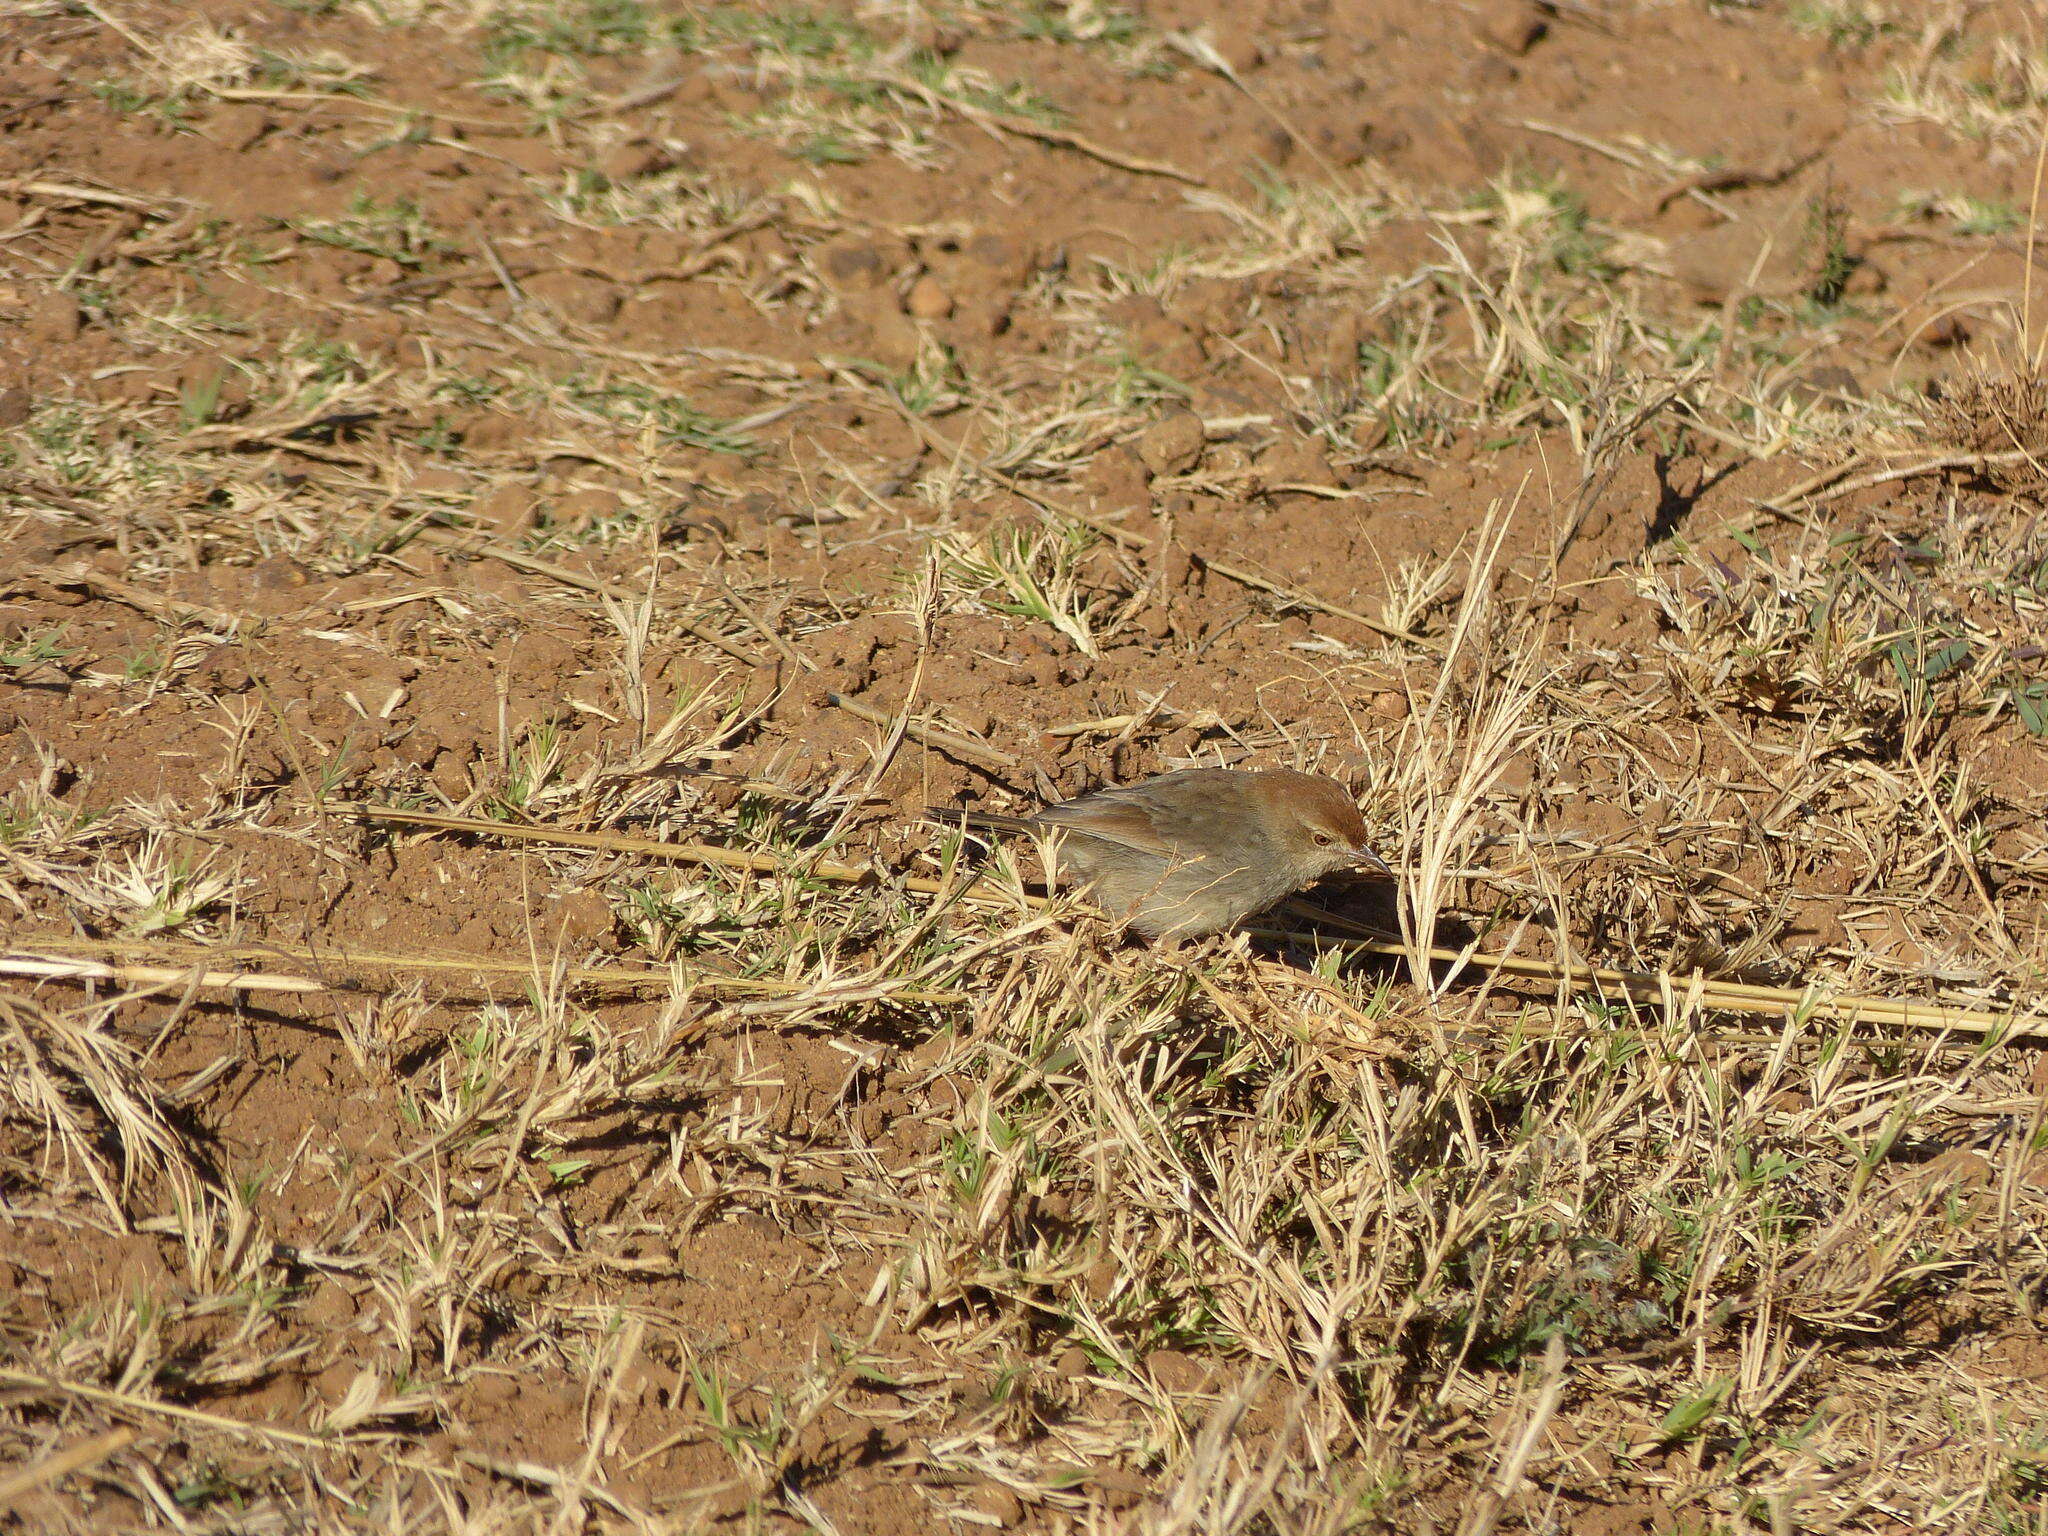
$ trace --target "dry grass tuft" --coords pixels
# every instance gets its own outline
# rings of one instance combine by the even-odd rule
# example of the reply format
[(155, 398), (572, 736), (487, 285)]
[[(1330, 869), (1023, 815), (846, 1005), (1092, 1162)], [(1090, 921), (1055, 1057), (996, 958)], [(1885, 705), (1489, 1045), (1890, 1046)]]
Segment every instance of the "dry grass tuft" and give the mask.
[(1989, 484), (2008, 494), (2038, 487), (2048, 476), (2048, 381), (2033, 369), (2011, 369), (1982, 364), (1931, 390), (1921, 410), (1928, 445), (1939, 450), (1955, 450), (1983, 457), (1982, 474)]
[[(568, 0), (345, 0), (294, 5), (292, 52), (258, 19), (160, 32), (98, 1), (13, 7), (42, 57), (111, 60), (88, 108), (162, 161), (305, 175), (300, 217), (217, 217), (203, 178), (156, 196), (62, 165), (6, 180), (5, 295), (62, 365), (1, 398), (0, 644), (0, 1495), (22, 1528), (192, 1531), (1338, 1533), (2040, 1531), (2048, 1436), (2038, 1318), (2048, 1274), (2048, 1117), (2035, 1058), (2048, 970), (2048, 524), (2039, 516), (2048, 409), (2039, 371), (1961, 350), (2004, 302), (1941, 286), (2020, 244), (1975, 159), (1901, 224), (1797, 146), (1740, 163), (1537, 116), (1461, 125), (1443, 105), (1478, 89), (1580, 101), (1589, 56), (1652, 46), (1621, 11), (1557, 4), (1526, 40), (1388, 5), (1382, 36), (1298, 15), (1202, 36), (1113, 3), (767, 6)], [(1187, 763), (1296, 764), (1348, 779), (1404, 879), (1316, 891), (1281, 924), (1174, 954), (1120, 945), (1013, 845), (982, 854), (918, 822), (925, 805), (1003, 805)], [(2039, 55), (1950, 4), (1660, 8), (1657, 27), (1718, 38), (1763, 100), (1783, 42), (1856, 74), (1866, 109), (2014, 151), (2039, 129)], [(1782, 201), (1798, 259), (1705, 273), (1681, 260)], [(1428, 79), (1430, 117), (1370, 81), (1411, 32), (1473, 75)], [(75, 108), (58, 92), (5, 107), (10, 134)]]

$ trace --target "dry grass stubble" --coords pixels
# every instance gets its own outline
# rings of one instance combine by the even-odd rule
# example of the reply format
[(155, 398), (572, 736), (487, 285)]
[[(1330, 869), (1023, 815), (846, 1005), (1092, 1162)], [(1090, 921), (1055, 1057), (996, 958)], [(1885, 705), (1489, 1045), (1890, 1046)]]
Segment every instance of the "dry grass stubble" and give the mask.
[[(1569, 186), (1503, 173), (1450, 199), (1377, 167), (1193, 194), (1217, 234), (1147, 259), (1043, 262), (1021, 281), (1009, 322), (1052, 341), (987, 365), (921, 331), (912, 356), (797, 365), (739, 347), (640, 348), (523, 290), (541, 265), (389, 202), (291, 226), (243, 275), (324, 322), (160, 398), (44, 400), (8, 447), (8, 513), (43, 552), (7, 589), (68, 618), (4, 636), (12, 685), (151, 715), (189, 707), (225, 754), (163, 793), (113, 796), (39, 738), (0, 811), (0, 895), (21, 925), (159, 968), (68, 973), (87, 993), (10, 990), (0, 1020), (0, 1189), (9, 1239), (0, 1429), (26, 1519), (213, 1530), (857, 1529), (827, 1510), (903, 1496), (902, 1524), (1195, 1532), (1530, 1529), (1614, 1508), (1695, 1530), (2039, 1529), (2048, 1415), (2039, 1379), (2045, 1131), (2036, 1073), (1993, 1040), (1832, 1018), (1819, 997), (1877, 991), (2038, 1016), (2047, 863), (2030, 769), (2045, 733), (2037, 379), (2012, 372), (1918, 414), (1890, 398), (1798, 404), (1781, 386), (1862, 322), (1815, 291), (1674, 313), (1643, 232), (1602, 225)], [(1289, 939), (1170, 958), (1115, 947), (1071, 904), (1038, 905), (1016, 849), (974, 874), (944, 841), (898, 859), (889, 821), (926, 782), (1017, 789), (1169, 754), (1340, 768), (1401, 846), (1403, 965)], [(540, 229), (677, 235), (687, 269), (767, 326), (833, 321), (830, 241), (945, 235), (868, 227), (815, 183), (738, 190), (683, 166), (600, 187), (568, 163), (607, 149), (588, 62), (634, 46), (635, 9), (468, 8), (500, 43), (491, 109), (543, 117), (564, 159), (527, 187)], [(780, 27), (731, 7), (693, 47), (799, 88), (737, 125), (748, 140), (933, 165), (938, 123), (1033, 125), (992, 75), (855, 58), (862, 28)], [(1484, 444), (1522, 456), (1516, 511), (1381, 561), (1384, 591), (1348, 605), (1225, 555), (1200, 518), (1303, 498), (1405, 514)], [(465, 949), (394, 939), (369, 978), (256, 906), (302, 866), (431, 890), (438, 863), (516, 920)], [(1271, 389), (1256, 411), (1203, 404), (1193, 456), (1148, 478), (1153, 533), (1067, 513), (1197, 389), (1145, 354), (1131, 319), (1212, 283), (1248, 311), (1199, 342)], [(1616, 537), (1624, 470), (1709, 451), (1745, 467), (1820, 459), (1820, 478), (1743, 520)], [(970, 646), (1034, 649), (1064, 704), (1052, 732), (943, 691), (943, 626)], [(165, 594), (203, 565), (357, 582), (315, 616)], [(1220, 662), (1258, 669), (1228, 715), (1134, 681), (1093, 702), (1082, 663), (1144, 667), (1139, 634), (1179, 673)], [(454, 706), (413, 702), (451, 657), (490, 706), (461, 747), (407, 759), (382, 734)], [(365, 823), (338, 808), (359, 801), (594, 837), (532, 853)], [(1660, 987), (1569, 989), (1424, 953), (1463, 947), (1664, 975)], [(216, 94), (248, 89), (249, 54), (193, 32), (145, 86)], [(155, 300), (103, 312), (127, 345), (184, 349), (230, 336), (215, 318)], [(377, 304), (301, 289), (287, 258), (340, 250), (393, 267)], [(205, 955), (327, 985), (222, 1007), (198, 984)], [(807, 764), (791, 731), (863, 688), (863, 751)], [(488, 660), (540, 634), (574, 640), (543, 705)], [(902, 433), (894, 457), (772, 432), (800, 411)], [(1655, 614), (1654, 640), (1613, 644), (1565, 621), (1591, 595)], [(1708, 982), (1816, 992), (1765, 1026), (1717, 1007)], [(849, 683), (833, 639), (857, 623), (906, 665)], [(136, 264), (243, 262), (197, 221)], [(542, 480), (548, 512), (474, 528), (484, 494)], [(403, 313), (409, 363), (338, 338), (431, 291)], [(1945, 73), (1929, 64), (1900, 114), (1959, 122)], [(620, 834), (718, 845), (724, 863), (660, 865)], [(1175, 53), (1137, 23), (1102, 49), (1134, 71)], [(1342, 367), (1308, 367), (1302, 337), (1351, 316)], [(1819, 520), (1859, 493), (1911, 487), (1851, 525)], [(1424, 225), (1426, 254), (1390, 271), (1382, 238)], [(1069, 6), (1055, 20), (1093, 47), (1109, 19)], [(596, 894), (575, 937), (551, 903)], [(342, 683), (321, 699), (270, 655)], [(491, 445), (485, 411), (538, 426)], [(1104, 753), (1049, 762), (1040, 735)], [(2038, 84), (1999, 52), (2005, 96)], [(1395, 729), (1358, 701), (1399, 697)]]

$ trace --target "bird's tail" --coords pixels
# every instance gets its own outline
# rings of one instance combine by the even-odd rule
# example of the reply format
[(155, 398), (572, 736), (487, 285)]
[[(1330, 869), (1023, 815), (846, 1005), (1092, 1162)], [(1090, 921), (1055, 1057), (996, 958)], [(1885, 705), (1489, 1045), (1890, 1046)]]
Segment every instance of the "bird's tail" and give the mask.
[(974, 831), (1018, 835), (1035, 835), (1044, 829), (1035, 821), (1025, 818), (975, 811), (954, 807), (927, 807), (923, 819), (937, 826)]

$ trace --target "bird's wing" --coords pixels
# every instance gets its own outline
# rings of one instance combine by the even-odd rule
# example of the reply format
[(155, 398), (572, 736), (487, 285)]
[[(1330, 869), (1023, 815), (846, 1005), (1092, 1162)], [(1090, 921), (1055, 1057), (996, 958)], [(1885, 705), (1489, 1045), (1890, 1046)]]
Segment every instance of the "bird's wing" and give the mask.
[(1124, 800), (1117, 790), (1099, 792), (1042, 809), (1035, 819), (1042, 825), (1111, 842), (1145, 853), (1171, 858), (1174, 850), (1155, 830), (1151, 813), (1145, 806)]

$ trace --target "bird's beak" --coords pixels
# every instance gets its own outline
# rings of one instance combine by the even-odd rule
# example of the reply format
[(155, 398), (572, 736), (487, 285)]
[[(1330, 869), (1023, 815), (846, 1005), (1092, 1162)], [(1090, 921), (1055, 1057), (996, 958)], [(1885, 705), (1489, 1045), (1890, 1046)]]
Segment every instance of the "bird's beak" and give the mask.
[(1379, 873), (1390, 879), (1398, 878), (1392, 867), (1372, 849), (1365, 847), (1358, 847), (1354, 853), (1354, 865), (1361, 870)]

